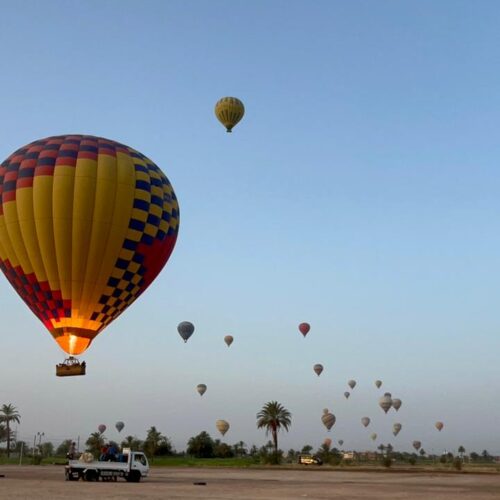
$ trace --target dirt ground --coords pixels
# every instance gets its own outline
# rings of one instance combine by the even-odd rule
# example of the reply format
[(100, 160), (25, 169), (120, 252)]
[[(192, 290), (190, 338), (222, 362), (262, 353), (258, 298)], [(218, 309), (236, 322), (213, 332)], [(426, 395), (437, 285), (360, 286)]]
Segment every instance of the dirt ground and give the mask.
[[(47, 500), (68, 498), (89, 499), (103, 498), (110, 499), (232, 499), (244, 500), (265, 499), (359, 499), (382, 500), (405, 499), (448, 500), (481, 500), (500, 499), (500, 475), (400, 473), (351, 472), (320, 470), (283, 470), (203, 468), (153, 468), (149, 477), (138, 483), (128, 483), (123, 480), (116, 482), (66, 482), (62, 466), (0, 466), (0, 473), (5, 475), (0, 481), (0, 499), (28, 499)], [(207, 485), (194, 485), (202, 481)]]

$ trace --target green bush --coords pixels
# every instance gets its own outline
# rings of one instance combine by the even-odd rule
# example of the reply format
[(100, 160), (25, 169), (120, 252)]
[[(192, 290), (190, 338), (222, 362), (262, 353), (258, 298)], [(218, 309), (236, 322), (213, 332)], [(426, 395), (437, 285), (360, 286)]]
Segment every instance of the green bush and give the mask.
[(440, 463), (445, 464), (447, 461), (447, 457), (446, 455), (442, 455), (440, 458)]
[(389, 457), (384, 457), (382, 461), (384, 467), (388, 468), (392, 466), (392, 459)]
[(462, 462), (461, 458), (457, 457), (456, 457), (453, 462), (453, 467), (457, 470), (462, 470)]
[(417, 460), (416, 459), (416, 458), (412, 456), (412, 457), (409, 458), (409, 463), (412, 465), (416, 465)]
[(38, 454), (32, 457), (32, 464), (35, 465), (41, 465), (42, 461), (42, 455)]
[(260, 458), (261, 463), (265, 464), (274, 465), (278, 465), (282, 462), (283, 458), (283, 453), (280, 449), (276, 452), (272, 451), (273, 452), (265, 452), (261, 453)]

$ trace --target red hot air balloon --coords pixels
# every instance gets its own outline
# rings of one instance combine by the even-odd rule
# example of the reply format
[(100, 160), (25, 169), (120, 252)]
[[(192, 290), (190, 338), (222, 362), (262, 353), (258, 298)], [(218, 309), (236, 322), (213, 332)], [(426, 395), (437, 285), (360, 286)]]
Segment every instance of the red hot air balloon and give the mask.
[(304, 322), (299, 325), (299, 330), (305, 338), (308, 333), (310, 329), (310, 324)]

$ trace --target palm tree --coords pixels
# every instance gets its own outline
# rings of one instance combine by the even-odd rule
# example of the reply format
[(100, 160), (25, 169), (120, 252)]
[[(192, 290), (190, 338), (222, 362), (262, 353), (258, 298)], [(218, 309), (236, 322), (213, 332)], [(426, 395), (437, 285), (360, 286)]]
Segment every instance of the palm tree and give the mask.
[(3, 404), (0, 410), (0, 422), (5, 423), (6, 430), (7, 446), (7, 457), (11, 456), (10, 455), (10, 446), (11, 436), (10, 423), (12, 422), (19, 423), (21, 417), (19, 413), (15, 407), (11, 404)]
[(277, 455), (278, 449), (278, 431), (282, 428), (288, 431), (291, 424), (291, 413), (279, 403), (276, 401), (272, 401), (265, 404), (261, 410), (257, 415), (257, 428), (266, 428), (266, 435), (271, 432), (274, 447), (274, 451)]
[(104, 445), (105, 441), (100, 432), (93, 432), (89, 437), (86, 442), (88, 449), (95, 457), (100, 458), (101, 450)]

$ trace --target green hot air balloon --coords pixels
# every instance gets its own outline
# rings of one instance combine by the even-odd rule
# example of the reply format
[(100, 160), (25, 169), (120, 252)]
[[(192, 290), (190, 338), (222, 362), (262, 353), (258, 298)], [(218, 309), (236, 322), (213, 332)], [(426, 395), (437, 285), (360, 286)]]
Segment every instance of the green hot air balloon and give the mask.
[(373, 433), (370, 435), (370, 439), (374, 441), (377, 439), (377, 433)]
[(380, 388), (382, 385), (382, 381), (380, 380), (376, 380), (375, 382), (375, 386), (378, 388)]

